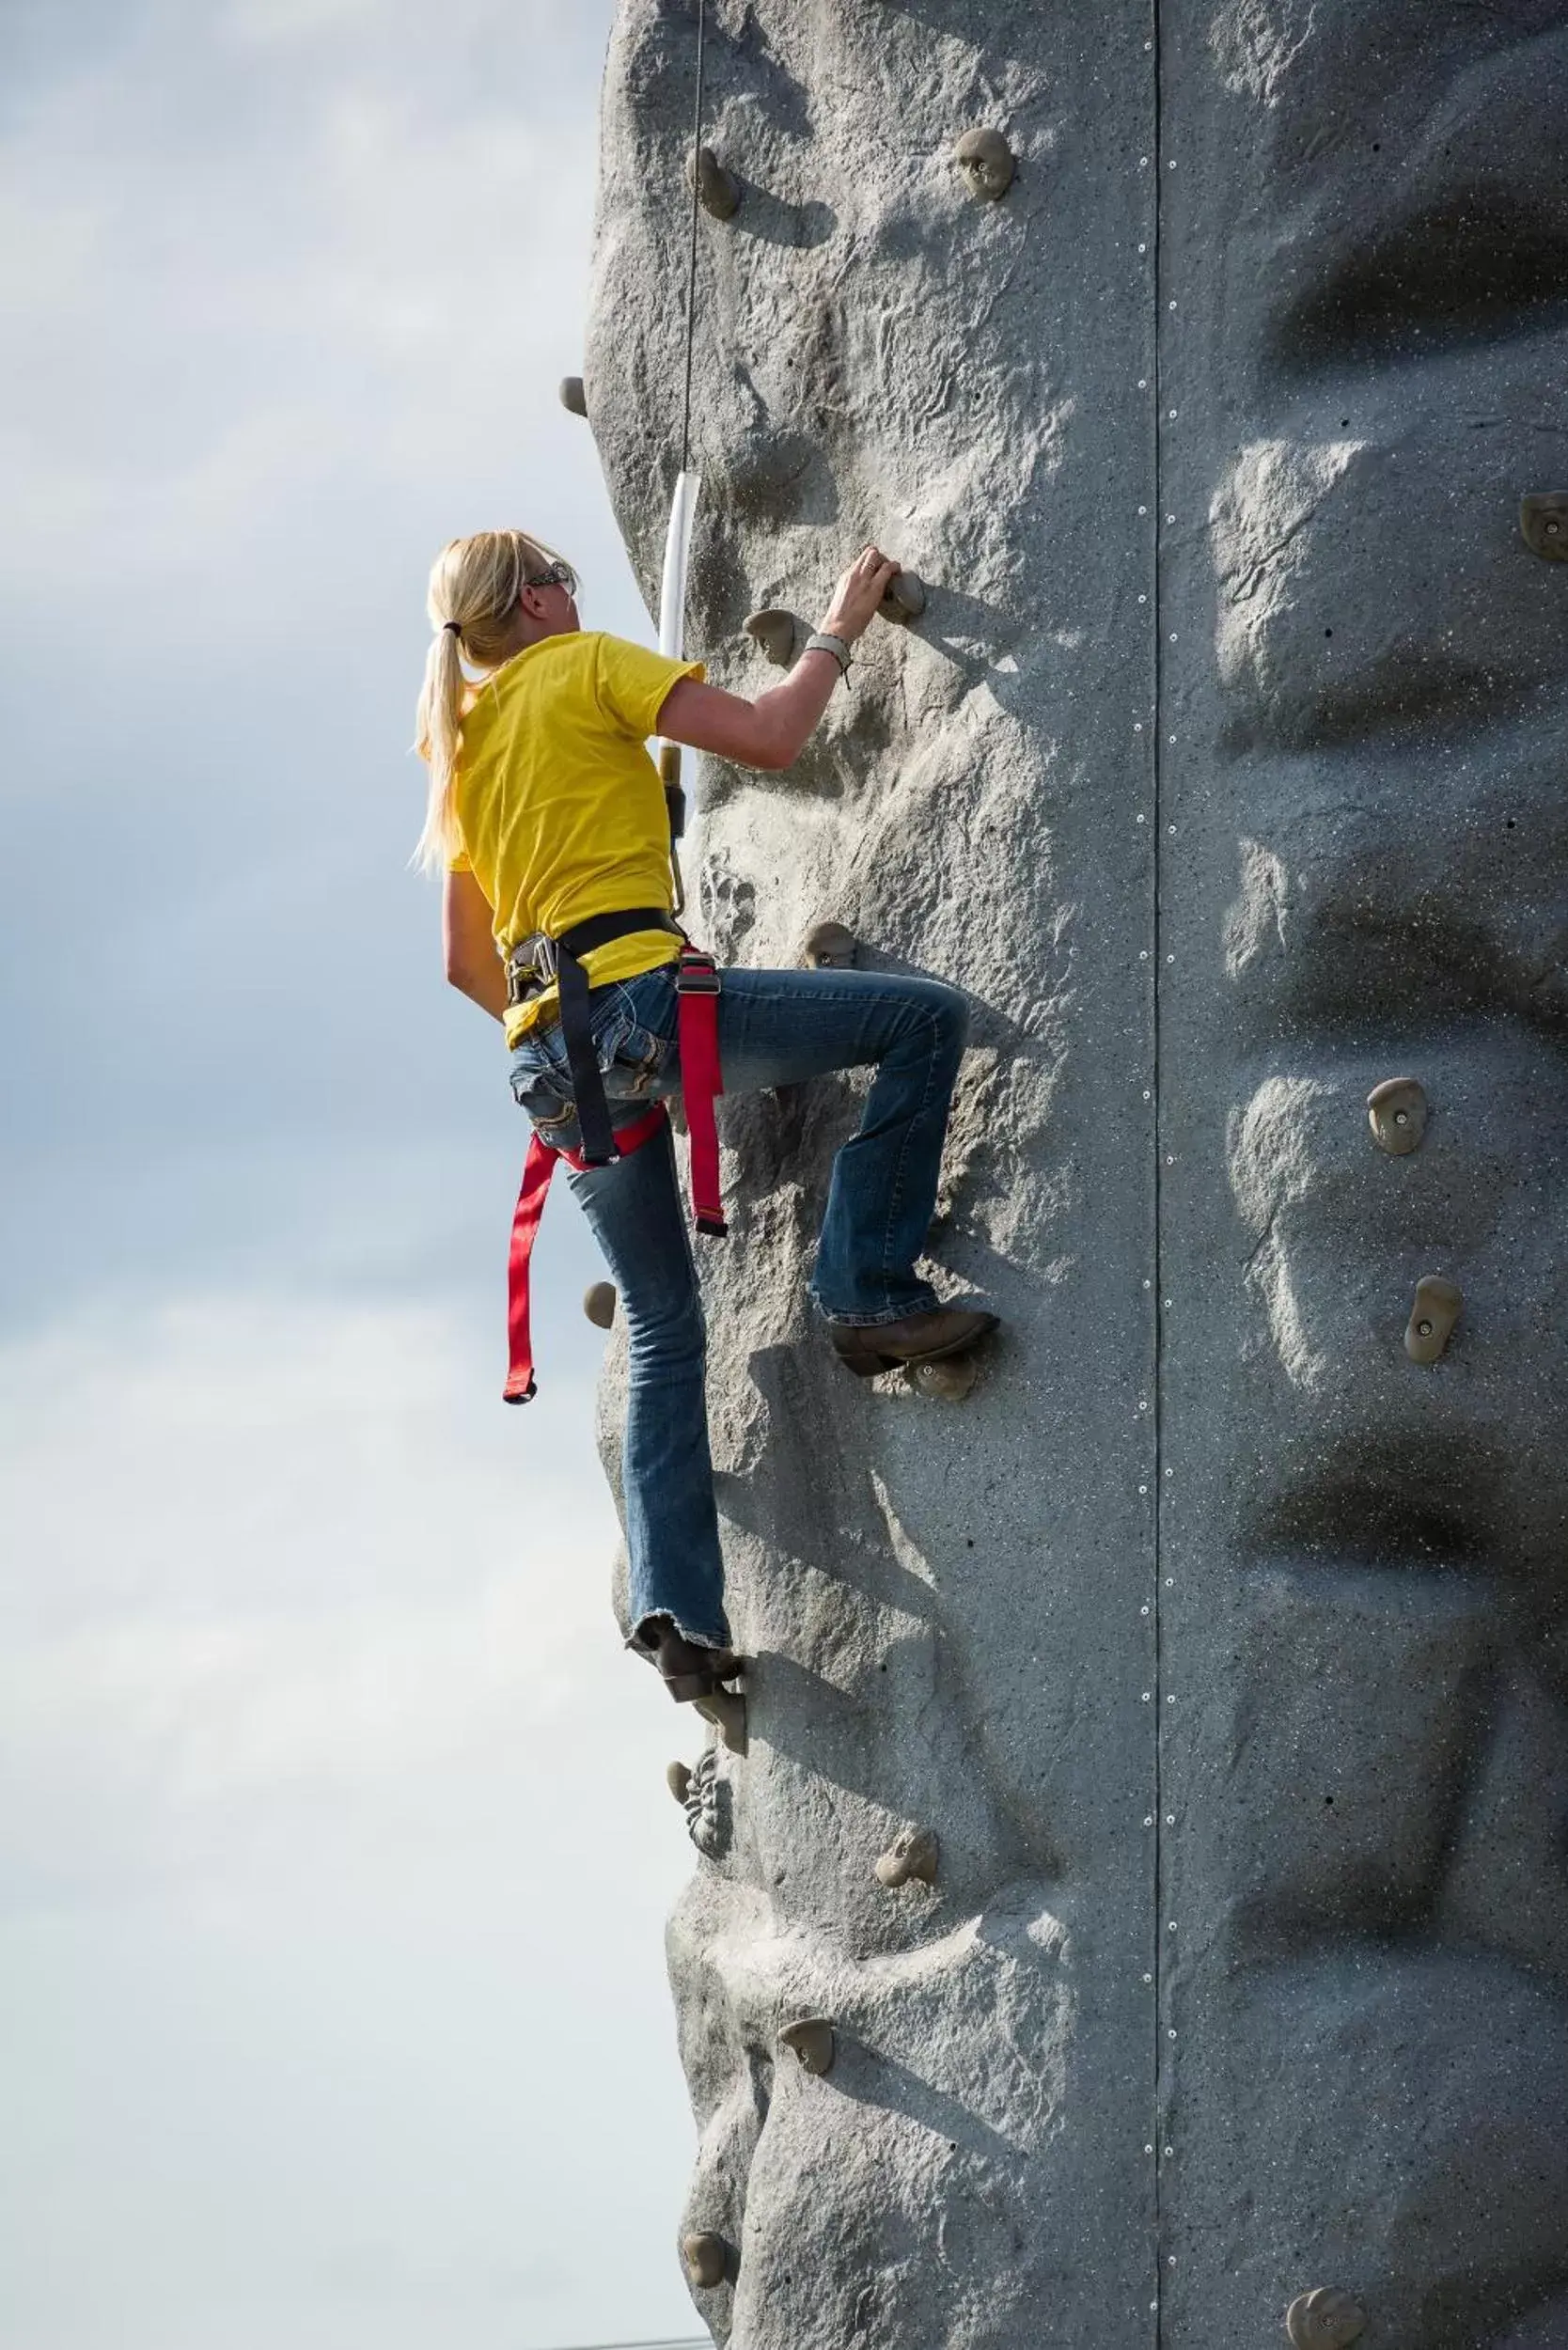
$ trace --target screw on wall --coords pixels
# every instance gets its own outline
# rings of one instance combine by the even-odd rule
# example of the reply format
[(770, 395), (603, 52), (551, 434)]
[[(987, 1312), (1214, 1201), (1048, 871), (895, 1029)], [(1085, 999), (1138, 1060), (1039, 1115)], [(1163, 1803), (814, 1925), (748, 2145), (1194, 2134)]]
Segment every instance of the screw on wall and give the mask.
[(972, 1353), (918, 1363), (906, 1367), (906, 1383), (918, 1393), (935, 1400), (957, 1402), (965, 1399), (973, 1388), (978, 1376), (978, 1364)]
[(713, 1725), (727, 1749), (743, 1759), (747, 1754), (747, 1704), (745, 1697), (721, 1688), (710, 1695), (694, 1700), (694, 1710)]
[(1546, 560), (1568, 561), (1568, 492), (1530, 494), (1522, 498), (1519, 515), (1520, 529), (1527, 544), (1533, 553)]
[(1411, 1076), (1391, 1078), (1377, 1085), (1367, 1097), (1369, 1123), (1376, 1146), (1391, 1155), (1406, 1155), (1418, 1149), (1425, 1131), (1428, 1116), (1427, 1098), (1419, 1082)]
[(745, 631), (758, 645), (774, 666), (788, 667), (793, 659), (798, 640), (798, 624), (793, 614), (782, 608), (770, 607), (752, 613), (744, 623)]
[(1286, 2313), (1285, 2327), (1294, 2350), (1345, 2350), (1362, 2335), (1366, 2323), (1364, 2313), (1349, 2294), (1339, 2289), (1320, 2288), (1295, 2297)]
[(924, 583), (913, 572), (900, 571), (891, 582), (879, 607), (880, 617), (896, 624), (906, 625), (921, 617), (926, 609), (927, 594)]
[(725, 167), (713, 149), (704, 145), (697, 150), (692, 175), (698, 200), (711, 216), (721, 221), (729, 221), (739, 210), (742, 199), (742, 182)]
[(724, 2282), (729, 2268), (729, 2246), (724, 2237), (714, 2232), (704, 2232), (689, 2234), (682, 2238), (681, 2247), (682, 2262), (690, 2283), (696, 2288), (711, 2288)]
[(811, 2016), (783, 2027), (777, 2035), (777, 2046), (794, 2053), (803, 2070), (815, 2076), (824, 2076), (832, 2070), (837, 2055), (836, 2028), (830, 2019)]
[(874, 1872), (878, 1881), (888, 1889), (899, 1889), (915, 1880), (933, 1886), (936, 1879), (939, 1853), (938, 1840), (932, 1830), (921, 1828), (906, 1828), (901, 1832), (892, 1844), (874, 1863)]
[(816, 968), (841, 969), (854, 968), (856, 960), (857, 943), (855, 934), (844, 924), (825, 919), (813, 926), (804, 943), (803, 957), (808, 966)]
[(1425, 1366), (1435, 1365), (1444, 1354), (1463, 1308), (1463, 1293), (1455, 1284), (1438, 1276), (1424, 1276), (1419, 1280), (1404, 1340), (1405, 1352), (1414, 1362)]
[(972, 195), (981, 201), (997, 202), (1006, 196), (1016, 176), (1016, 162), (1006, 137), (994, 128), (977, 128), (964, 133), (956, 143), (953, 154)]

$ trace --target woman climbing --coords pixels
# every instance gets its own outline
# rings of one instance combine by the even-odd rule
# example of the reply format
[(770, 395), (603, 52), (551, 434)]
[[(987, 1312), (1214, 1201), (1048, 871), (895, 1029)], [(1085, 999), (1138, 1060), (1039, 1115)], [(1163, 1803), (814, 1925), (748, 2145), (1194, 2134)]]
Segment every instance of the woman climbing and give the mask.
[[(703, 668), (579, 626), (572, 567), (523, 531), (502, 529), (451, 541), (432, 567), (427, 606), (434, 633), (418, 712), (417, 743), (431, 774), (419, 862), (444, 871), (447, 978), (505, 1026), (514, 1094), (545, 1144), (572, 1155), (571, 1180), (618, 1288), (629, 1342), (623, 1480), (634, 1648), (652, 1661), (677, 1700), (709, 1700), (742, 1669), (730, 1647), (706, 1423), (703, 1320), (666, 1120), (623, 1155), (587, 1165), (589, 1102), (628, 1139), (648, 1130), (650, 1104), (680, 1087), (676, 975), (682, 940), (673, 922), (668, 819), (659, 775), (644, 745), (652, 734), (768, 773), (787, 769), (811, 735), (897, 568), (873, 546), (843, 573), (821, 630), (785, 680), (750, 701), (705, 684)], [(950, 1098), (968, 1021), (963, 995), (929, 979), (850, 970), (726, 970), (717, 999), (717, 1042), (725, 1093), (792, 1084), (854, 1066), (875, 1068), (859, 1129), (836, 1158), (811, 1287), (839, 1358), (860, 1375), (967, 1351), (996, 1322), (989, 1313), (942, 1306), (914, 1270), (933, 1214)], [(581, 1037), (562, 1015), (557, 969), (587, 993)]]

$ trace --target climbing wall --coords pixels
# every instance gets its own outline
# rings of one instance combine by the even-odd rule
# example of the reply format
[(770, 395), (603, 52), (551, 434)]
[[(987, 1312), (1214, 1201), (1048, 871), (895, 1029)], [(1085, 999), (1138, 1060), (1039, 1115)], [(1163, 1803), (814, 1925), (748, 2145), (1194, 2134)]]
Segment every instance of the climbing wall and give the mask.
[[(847, 923), (865, 968), (936, 972), (970, 991), (975, 1015), (933, 1251), (947, 1293), (980, 1292), (1007, 1326), (966, 1401), (851, 1382), (814, 1330), (804, 1291), (830, 1154), (856, 1112), (853, 1081), (724, 1104), (735, 1239), (703, 1245), (714, 1443), (736, 1633), (751, 1656), (749, 1747), (678, 1776), (696, 1850), (669, 1952), (700, 2142), (682, 2232), (701, 2317), (740, 2350), (1247, 2350), (1280, 2340), (1389, 2350), (1562, 2350), (1568, 2343), (1568, 1622), (1562, 1610), (1568, 795), (1563, 791), (1568, 280), (1568, 7), (1557, 0), (709, 0), (706, 194), (697, 274), (694, 460), (706, 476), (689, 634), (717, 681), (756, 693), (776, 674), (743, 623), (763, 606), (816, 623), (840, 563), (874, 537), (926, 581), (923, 617), (875, 628), (821, 736), (785, 776), (704, 766), (692, 862), (698, 929), (729, 961), (794, 965), (816, 921)], [(696, 0), (623, 0), (609, 55), (586, 416), (651, 600), (679, 455)]]

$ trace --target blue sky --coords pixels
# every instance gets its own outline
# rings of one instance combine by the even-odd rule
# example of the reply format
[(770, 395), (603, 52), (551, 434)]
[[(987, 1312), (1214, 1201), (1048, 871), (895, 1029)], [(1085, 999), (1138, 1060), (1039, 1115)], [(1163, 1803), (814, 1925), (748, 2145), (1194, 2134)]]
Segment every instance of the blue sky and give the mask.
[(582, 564), (588, 623), (647, 635), (584, 425), (558, 409), (556, 381), (579, 365), (604, 0), (10, 0), (0, 35), (0, 301), (8, 344), (0, 410), (0, 649), (8, 744), (0, 959), (9, 1041), (0, 1342), (0, 2044), (8, 2117), (0, 2139), (0, 2340), (54, 2350), (497, 2350), (694, 2331), (672, 2246), (692, 2144), (663, 1975), (662, 1917), (691, 1859), (661, 1768), (693, 1730), (619, 1649), (605, 1592), (616, 1531), (589, 1437), (597, 1340), (576, 1305), (596, 1266), (568, 1200), (553, 1208), (539, 1304), (545, 1389), (525, 1415), (500, 1405), (504, 1233), (524, 1140), (494, 1029), (439, 981), (432, 892), (406, 870), (423, 780), (406, 747), (426, 640), (424, 573), (445, 537), (492, 521), (525, 522)]

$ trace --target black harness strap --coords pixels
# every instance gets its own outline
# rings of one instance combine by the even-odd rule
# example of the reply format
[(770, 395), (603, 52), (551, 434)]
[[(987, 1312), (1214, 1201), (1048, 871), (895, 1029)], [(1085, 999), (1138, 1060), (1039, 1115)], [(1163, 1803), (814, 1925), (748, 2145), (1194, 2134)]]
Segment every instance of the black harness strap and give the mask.
[(519, 943), (507, 962), (509, 1002), (525, 1002), (555, 979), (558, 987), (562, 1032), (579, 1123), (581, 1159), (586, 1166), (607, 1165), (619, 1155), (591, 1032), (589, 982), (579, 958), (619, 937), (649, 930), (663, 930), (682, 936), (665, 908), (641, 908), (590, 916), (552, 940), (540, 932)]

